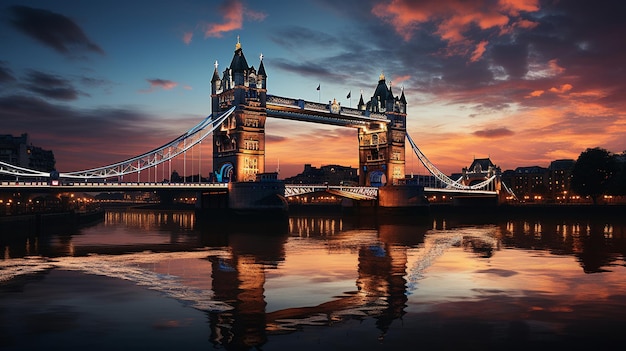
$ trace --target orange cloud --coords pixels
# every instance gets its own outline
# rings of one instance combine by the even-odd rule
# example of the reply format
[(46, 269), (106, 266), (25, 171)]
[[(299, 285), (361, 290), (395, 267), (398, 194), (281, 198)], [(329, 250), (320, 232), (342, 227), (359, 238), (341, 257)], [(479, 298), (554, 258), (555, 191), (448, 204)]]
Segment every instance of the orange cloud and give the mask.
[(409, 80), (412, 77), (409, 75), (404, 75), (402, 76), (395, 76), (392, 78), (392, 82), (396, 85), (405, 81)]
[(546, 91), (542, 90), (536, 90), (530, 93), (530, 94), (526, 96), (526, 98), (537, 97), (541, 96)]
[(223, 23), (216, 23), (208, 25), (205, 31), (205, 37), (221, 37), (226, 32), (240, 29), (243, 27), (244, 15), (253, 20), (261, 21), (266, 18), (266, 14), (246, 9), (240, 1), (236, 0), (228, 0), (220, 6), (219, 11), (223, 15), (224, 19)]
[(479, 60), (482, 56), (486, 50), (486, 45), (489, 43), (486, 41), (481, 41), (476, 47), (476, 49), (474, 51), (470, 60), (471, 62), (475, 62)]
[(193, 33), (191, 32), (187, 32), (183, 34), (183, 42), (188, 45), (191, 43), (193, 37)]
[(570, 84), (564, 84), (559, 87), (553, 87), (549, 89), (550, 92), (557, 93), (561, 94), (571, 90), (574, 87)]
[[(375, 4), (371, 10), (374, 15), (381, 18), (394, 27), (395, 31), (406, 41), (411, 39), (414, 31), (422, 24), (431, 23), (437, 27), (435, 34), (449, 43), (450, 52), (456, 54), (468, 52), (467, 46), (477, 46), (472, 52), (472, 61), (480, 58), (487, 42), (474, 44), (465, 35), (474, 25), (483, 30), (498, 28), (501, 34), (507, 33), (516, 28), (529, 28), (535, 25), (533, 22), (519, 18), (520, 12), (533, 12), (539, 10), (538, 0), (499, 0), (495, 6), (484, 0), (471, 1), (457, 0), (448, 0), (444, 1), (434, 0), (416, 2), (408, 0), (391, 0)], [(467, 47), (464, 49), (454, 46)]]

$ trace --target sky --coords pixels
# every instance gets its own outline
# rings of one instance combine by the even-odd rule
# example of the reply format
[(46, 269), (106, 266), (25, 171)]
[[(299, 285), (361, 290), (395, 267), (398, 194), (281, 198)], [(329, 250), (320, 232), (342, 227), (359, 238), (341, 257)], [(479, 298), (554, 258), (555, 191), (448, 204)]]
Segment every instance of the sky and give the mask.
[[(397, 96), (403, 89), (407, 100), (408, 132), (423, 152), (443, 173), (458, 173), (476, 158), (488, 157), (503, 170), (535, 165), (546, 167), (555, 159), (576, 159), (586, 148), (601, 147), (618, 154), (626, 150), (626, 21), (622, 20), (626, 4), (620, 1), (510, 0), (293, 0), (259, 1), (246, 0), (106, 1), (1, 1), (0, 6), (0, 134), (29, 134), (31, 144), (54, 151), (58, 171), (66, 172), (92, 168), (119, 162), (161, 146), (191, 128), (211, 113), (210, 82), (216, 60), (220, 74), (230, 64), (238, 37), (249, 65), (258, 68), (261, 53), (268, 78), (268, 94), (324, 102), (335, 99), (344, 106), (356, 107), (361, 92), (366, 102), (373, 94), (381, 72)], [(274, 171), (280, 164), (280, 178), (301, 173), (304, 164), (358, 166), (357, 133), (352, 129), (268, 118), (266, 125), (266, 171)], [(407, 147), (407, 174), (427, 172)], [(211, 149), (207, 144), (193, 157), (210, 160)]]

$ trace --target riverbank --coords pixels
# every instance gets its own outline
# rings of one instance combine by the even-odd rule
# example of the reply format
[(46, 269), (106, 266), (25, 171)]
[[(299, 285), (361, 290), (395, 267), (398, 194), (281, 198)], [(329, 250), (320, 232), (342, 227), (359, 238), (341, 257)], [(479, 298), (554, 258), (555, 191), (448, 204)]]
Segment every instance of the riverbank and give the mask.
[(78, 226), (86, 225), (95, 222), (99, 221), (104, 219), (105, 210), (99, 209), (94, 211), (82, 212), (68, 211), (62, 212), (40, 213), (0, 217), (0, 233), (4, 234), (13, 232), (38, 233), (50, 231), (57, 227)]
[(468, 206), (436, 205), (430, 204), (430, 211), (431, 215), (462, 215), (507, 217), (528, 216), (547, 216), (570, 217), (584, 218), (595, 217), (606, 217), (620, 219), (626, 219), (626, 205), (621, 204), (603, 205), (581, 204), (508, 204), (496, 206)]

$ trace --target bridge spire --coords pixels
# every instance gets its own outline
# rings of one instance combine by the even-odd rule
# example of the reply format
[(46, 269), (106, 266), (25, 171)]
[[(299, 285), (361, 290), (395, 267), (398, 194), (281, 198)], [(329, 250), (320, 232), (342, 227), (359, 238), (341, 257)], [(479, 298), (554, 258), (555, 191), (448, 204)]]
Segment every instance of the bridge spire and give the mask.
[(263, 60), (264, 57), (262, 53), (260, 55), (260, 61), (258, 73), (259, 76), (267, 77), (267, 75), (264, 67)]

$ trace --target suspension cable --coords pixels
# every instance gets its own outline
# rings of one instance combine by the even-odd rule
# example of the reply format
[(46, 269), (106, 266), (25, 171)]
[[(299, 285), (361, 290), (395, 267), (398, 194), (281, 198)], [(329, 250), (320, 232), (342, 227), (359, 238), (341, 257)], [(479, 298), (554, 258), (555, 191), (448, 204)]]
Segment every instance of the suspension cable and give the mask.
[(60, 173), (60, 177), (69, 178), (100, 179), (104, 178), (122, 176), (126, 174), (138, 172), (142, 170), (159, 164), (169, 160), (181, 154), (197, 144), (220, 126), (235, 110), (236, 105), (214, 119), (212, 114), (185, 133), (166, 144), (151, 151), (124, 161), (102, 167), (74, 172)]

